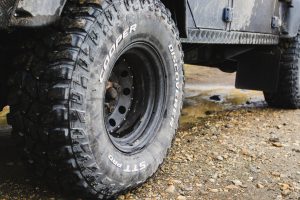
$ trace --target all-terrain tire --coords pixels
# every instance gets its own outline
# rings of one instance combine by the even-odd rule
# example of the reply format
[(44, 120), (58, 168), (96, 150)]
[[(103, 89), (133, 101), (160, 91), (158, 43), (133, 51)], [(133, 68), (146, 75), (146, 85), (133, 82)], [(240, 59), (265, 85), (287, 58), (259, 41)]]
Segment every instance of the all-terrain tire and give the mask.
[(287, 39), (281, 42), (281, 49), (282, 51), (280, 65), (279, 79), (277, 91), (273, 93), (268, 92), (264, 92), (265, 98), (269, 106), (279, 108), (286, 108), (295, 109), (300, 108), (300, 35), (298, 34), (295, 38), (291, 39)]
[[(65, 16), (61, 21), (61, 32), (50, 38), (56, 38), (47, 59), (41, 63), (48, 63), (35, 68), (37, 76), (26, 76), (19, 78), (24, 84), (25, 90), (18, 90), (23, 98), (18, 99), (27, 110), (22, 110), (14, 104), (10, 105), (14, 111), (10, 116), (10, 121), (13, 127), (24, 142), (24, 149), (28, 157), (28, 161), (34, 165), (39, 174), (49, 180), (51, 184), (56, 186), (64, 192), (80, 197), (105, 199), (113, 197), (120, 193), (137, 186), (144, 182), (156, 172), (166, 156), (175, 134), (182, 105), (184, 79), (183, 74), (183, 54), (178, 31), (169, 12), (159, 0), (127, 0), (123, 1), (104, 1), (101, 5), (93, 4), (86, 4), (69, 8), (65, 12)], [(125, 102), (126, 106), (119, 106), (118, 101)], [(25, 112), (30, 120), (23, 121)], [(29, 97), (22, 95), (23, 91), (30, 93)], [(118, 106), (110, 111), (106, 110), (109, 103), (109, 108)], [(132, 99), (129, 103), (121, 99)], [(120, 93), (117, 99), (114, 93)], [(115, 110), (120, 111), (115, 116)]]
[[(30, 70), (31, 63), (41, 60), (41, 56), (46, 56), (42, 54), (44, 53), (46, 48), (44, 43), (40, 41), (41, 37), (38, 36), (46, 33), (45, 30), (40, 30), (38, 31), (30, 29), (20, 29), (10, 32), (0, 31), (0, 37), (6, 40), (1, 40), (0, 47), (0, 54), (1, 66), (3, 66), (0, 73), (0, 84), (1, 98), (0, 106), (6, 106), (8, 102), (9, 94), (9, 87), (14, 90), (18, 87), (20, 88), (20, 85), (16, 83), (19, 79), (14, 79), (13, 76), (16, 76), (16, 72), (29, 72)], [(13, 101), (16, 99), (9, 99)], [(39, 40), (38, 45), (37, 40)], [(11, 78), (11, 80), (8, 79)], [(16, 92), (13, 93), (16, 94)]]
[(10, 74), (6, 74), (8, 80), (5, 86), (8, 91), (7, 99), (6, 101), (10, 106), (10, 112), (8, 115), (8, 123), (14, 126), (13, 127), (12, 135), (22, 155), (21, 156), (31, 163), (27, 149), (28, 146), (25, 145), (25, 132), (26, 136), (27, 144), (30, 145), (30, 136), (34, 137), (35, 132), (30, 132), (32, 129), (28, 127), (40, 123), (36, 114), (36, 106), (38, 93), (37, 92), (37, 85), (40, 74), (40, 69), (37, 69), (46, 58), (47, 54), (47, 50), (51, 45), (51, 39), (44, 40), (45, 36), (50, 36), (51, 29), (35, 30), (25, 29), (27, 30), (18, 30), (7, 35), (6, 44), (6, 51), (9, 54), (5, 57), (11, 61), (7, 66), (10, 70)]

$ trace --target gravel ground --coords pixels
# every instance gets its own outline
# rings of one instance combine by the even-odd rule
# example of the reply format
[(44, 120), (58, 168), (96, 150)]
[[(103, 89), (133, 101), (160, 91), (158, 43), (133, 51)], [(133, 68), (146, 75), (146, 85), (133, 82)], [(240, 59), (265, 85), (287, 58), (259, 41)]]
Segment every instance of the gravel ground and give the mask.
[[(118, 199), (143, 199), (147, 200), (158, 199), (166, 200), (171, 199), (183, 200), (188, 199), (300, 199), (300, 110), (283, 110), (271, 109), (267, 107), (260, 92), (237, 90), (233, 88), (234, 75), (228, 75), (206, 68), (197, 68), (193, 66), (186, 66), (187, 82), (186, 96), (179, 129), (174, 144), (166, 161), (156, 175), (139, 188), (125, 195), (121, 195)], [(0, 132), (0, 199), (68, 199), (52, 192), (40, 181), (36, 179), (28, 173), (18, 158), (18, 154), (6, 128)]]

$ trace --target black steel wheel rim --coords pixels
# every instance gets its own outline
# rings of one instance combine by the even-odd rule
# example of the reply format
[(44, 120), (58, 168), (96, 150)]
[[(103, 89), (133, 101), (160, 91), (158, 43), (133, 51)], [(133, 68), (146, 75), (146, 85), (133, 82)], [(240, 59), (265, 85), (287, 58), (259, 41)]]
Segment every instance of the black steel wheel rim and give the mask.
[(164, 65), (161, 57), (154, 47), (148, 43), (138, 42), (128, 46), (119, 56), (112, 69), (109, 77), (106, 83), (106, 89), (104, 105), (104, 111), (106, 131), (115, 147), (122, 152), (127, 153), (137, 153), (148, 145), (156, 135), (161, 125), (165, 107), (165, 98), (167, 93), (166, 86), (167, 85)]

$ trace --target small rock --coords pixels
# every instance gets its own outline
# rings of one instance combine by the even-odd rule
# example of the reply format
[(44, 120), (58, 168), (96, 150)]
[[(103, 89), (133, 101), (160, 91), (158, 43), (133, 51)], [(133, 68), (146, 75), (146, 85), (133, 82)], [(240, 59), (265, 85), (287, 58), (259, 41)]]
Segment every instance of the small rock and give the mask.
[(241, 181), (239, 180), (233, 180), (232, 183), (237, 186), (242, 186), (243, 185)]
[(213, 179), (217, 179), (219, 176), (218, 172), (217, 174), (216, 172), (212, 177)]
[(290, 188), (289, 184), (284, 183), (280, 183), (278, 184), (282, 187), (280, 188), (282, 191), (286, 190), (290, 189)]
[(214, 95), (210, 97), (210, 100), (217, 101), (221, 101), (222, 100), (220, 95)]
[(174, 181), (175, 180), (171, 179), (169, 180), (168, 180), (167, 184), (168, 186), (173, 185)]
[(284, 196), (288, 196), (291, 192), (290, 190), (285, 190), (280, 193)]
[(170, 185), (165, 191), (168, 193), (174, 193), (176, 189), (174, 185)]
[(188, 154), (186, 156), (188, 161), (192, 161), (191, 162), (193, 161), (193, 157), (195, 156)]
[(210, 194), (206, 191), (201, 190), (199, 193), (201, 194), (199, 195), (205, 195)]
[(217, 156), (216, 159), (220, 161), (223, 161), (225, 159), (221, 156)]
[(300, 153), (300, 149), (294, 149), (294, 148), (291, 150), (297, 153)]
[(253, 173), (259, 173), (260, 171), (261, 170), (257, 167), (252, 165), (250, 165), (250, 171)]
[(241, 151), (242, 154), (246, 156), (249, 156), (250, 154), (249, 150), (245, 148), (244, 147)]
[(283, 127), (281, 125), (277, 125), (276, 127), (277, 129), (281, 129)]
[(276, 143), (280, 141), (278, 137), (271, 137), (270, 139), (269, 137), (269, 142), (271, 142)]
[(260, 183), (259, 183), (255, 186), (260, 189), (265, 188), (263, 187), (265, 186)]
[(207, 111), (206, 110), (205, 115), (212, 115), (216, 112), (214, 111)]
[(231, 190), (240, 188), (238, 186), (231, 184), (233, 185), (229, 185), (224, 188)]
[(177, 200), (186, 200), (186, 197), (181, 195), (177, 197)]
[(180, 142), (182, 140), (180, 138), (176, 138), (175, 141), (176, 142)]
[(198, 187), (202, 187), (204, 185), (200, 183), (196, 183), (197, 188)]
[(188, 191), (193, 191), (193, 187), (191, 186), (189, 187), (184, 187), (183, 190)]
[(174, 183), (181, 184), (183, 182), (180, 180), (173, 180)]
[(278, 172), (271, 172), (271, 176), (272, 175), (276, 177), (280, 177), (282, 175)]
[(250, 182), (252, 182), (254, 178), (255, 177), (249, 177), (248, 180)]
[(220, 133), (214, 133), (214, 135), (210, 138), (213, 140), (215, 140), (219, 138), (215, 135)]
[(276, 147), (283, 147), (283, 143), (282, 145), (280, 142), (273, 142), (272, 145)]
[(215, 193), (219, 192), (219, 190), (217, 189), (209, 189), (209, 191)]
[(228, 128), (233, 128), (233, 125), (229, 124), (227, 124), (223, 127)]
[(282, 195), (277, 195), (275, 199), (276, 200), (282, 200), (283, 199)]
[(125, 196), (124, 195), (120, 195), (118, 198), (118, 200), (125, 200)]
[(125, 196), (125, 199), (127, 199), (131, 198), (131, 193), (127, 193)]
[(215, 179), (212, 178), (208, 180), (210, 181), (208, 182), (215, 183)]

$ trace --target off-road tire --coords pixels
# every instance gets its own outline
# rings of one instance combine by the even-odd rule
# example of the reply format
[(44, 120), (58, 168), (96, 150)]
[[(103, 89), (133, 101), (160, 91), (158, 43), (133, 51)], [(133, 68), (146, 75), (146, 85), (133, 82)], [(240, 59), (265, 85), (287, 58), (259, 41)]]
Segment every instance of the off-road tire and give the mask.
[(44, 30), (38, 30), (40, 31), (29, 29), (20, 29), (9, 32), (4, 31), (0, 32), (0, 37), (6, 39), (1, 41), (0, 46), (0, 54), (1, 66), (3, 66), (0, 72), (0, 92), (1, 90), (0, 107), (8, 105), (9, 88), (17, 82), (16, 78), (14, 83), (10, 81), (13, 80), (13, 76), (16, 76), (17, 73), (29, 71), (29, 67), (26, 65), (41, 59), (41, 55), (45, 52), (43, 49), (46, 49), (43, 42), (39, 41), (37, 45), (36, 41), (42, 38), (38, 36), (45, 34)]
[(300, 108), (300, 35), (298, 34), (295, 38), (291, 39), (286, 39), (280, 43), (282, 53), (281, 56), (279, 78), (278, 87), (276, 92), (272, 93), (264, 92), (265, 99), (269, 106), (277, 108), (284, 108), (295, 109)]
[[(21, 29), (8, 34), (6, 40), (6, 53), (7, 51), (6, 59), (11, 60), (7, 66), (10, 70), (10, 74), (6, 74), (8, 80), (5, 86), (8, 91), (7, 99), (6, 101), (10, 106), (10, 112), (8, 115), (8, 123), (14, 126), (13, 127), (12, 135), (23, 158), (31, 163), (27, 149), (25, 145), (25, 132), (26, 134), (26, 140), (31, 141), (30, 137), (36, 137), (35, 132), (29, 132), (33, 129), (29, 128), (29, 127), (39, 123), (37, 116), (35, 113), (38, 93), (37, 92), (37, 85), (41, 70), (36, 68), (43, 65), (40, 63), (45, 62), (47, 54), (47, 50), (51, 45), (51, 39), (44, 40), (50, 35), (51, 29), (35, 30), (26, 29), (24, 30)], [(28, 146), (29, 142), (27, 142)]]
[[(38, 173), (63, 192), (76, 196), (90, 199), (95, 198), (104, 199), (113, 197), (144, 182), (156, 172), (166, 156), (175, 135), (182, 105), (183, 87), (183, 54), (178, 31), (169, 12), (159, 0), (127, 0), (125, 1), (104, 1), (101, 5), (93, 4), (84, 4), (70, 8), (65, 13), (60, 25), (62, 31), (49, 39), (55, 41), (47, 58), (39, 67), (34, 67), (36, 75), (26, 75), (17, 78), (23, 83), (22, 90), (18, 90), (19, 95), (18, 104), (12, 103), (11, 106), (13, 111), (9, 118), (15, 132), (24, 144), (23, 148), (27, 155), (28, 162), (33, 164)], [(142, 83), (148, 85), (156, 85), (155, 101), (162, 98), (159, 104), (155, 104), (151, 119), (144, 132), (154, 136), (144, 144), (130, 150), (121, 148), (110, 135), (104, 117), (104, 108), (100, 102), (104, 103), (107, 83), (116, 62), (124, 52), (130, 51), (128, 56), (140, 53), (138, 49), (150, 55), (159, 57), (153, 63), (160, 63), (161, 69), (156, 68), (157, 83), (149, 76), (150, 83)], [(146, 91), (135, 96), (151, 96)], [(31, 95), (22, 95), (23, 91)], [(141, 124), (146, 119), (140, 118)], [(130, 113), (134, 115), (135, 109)]]

